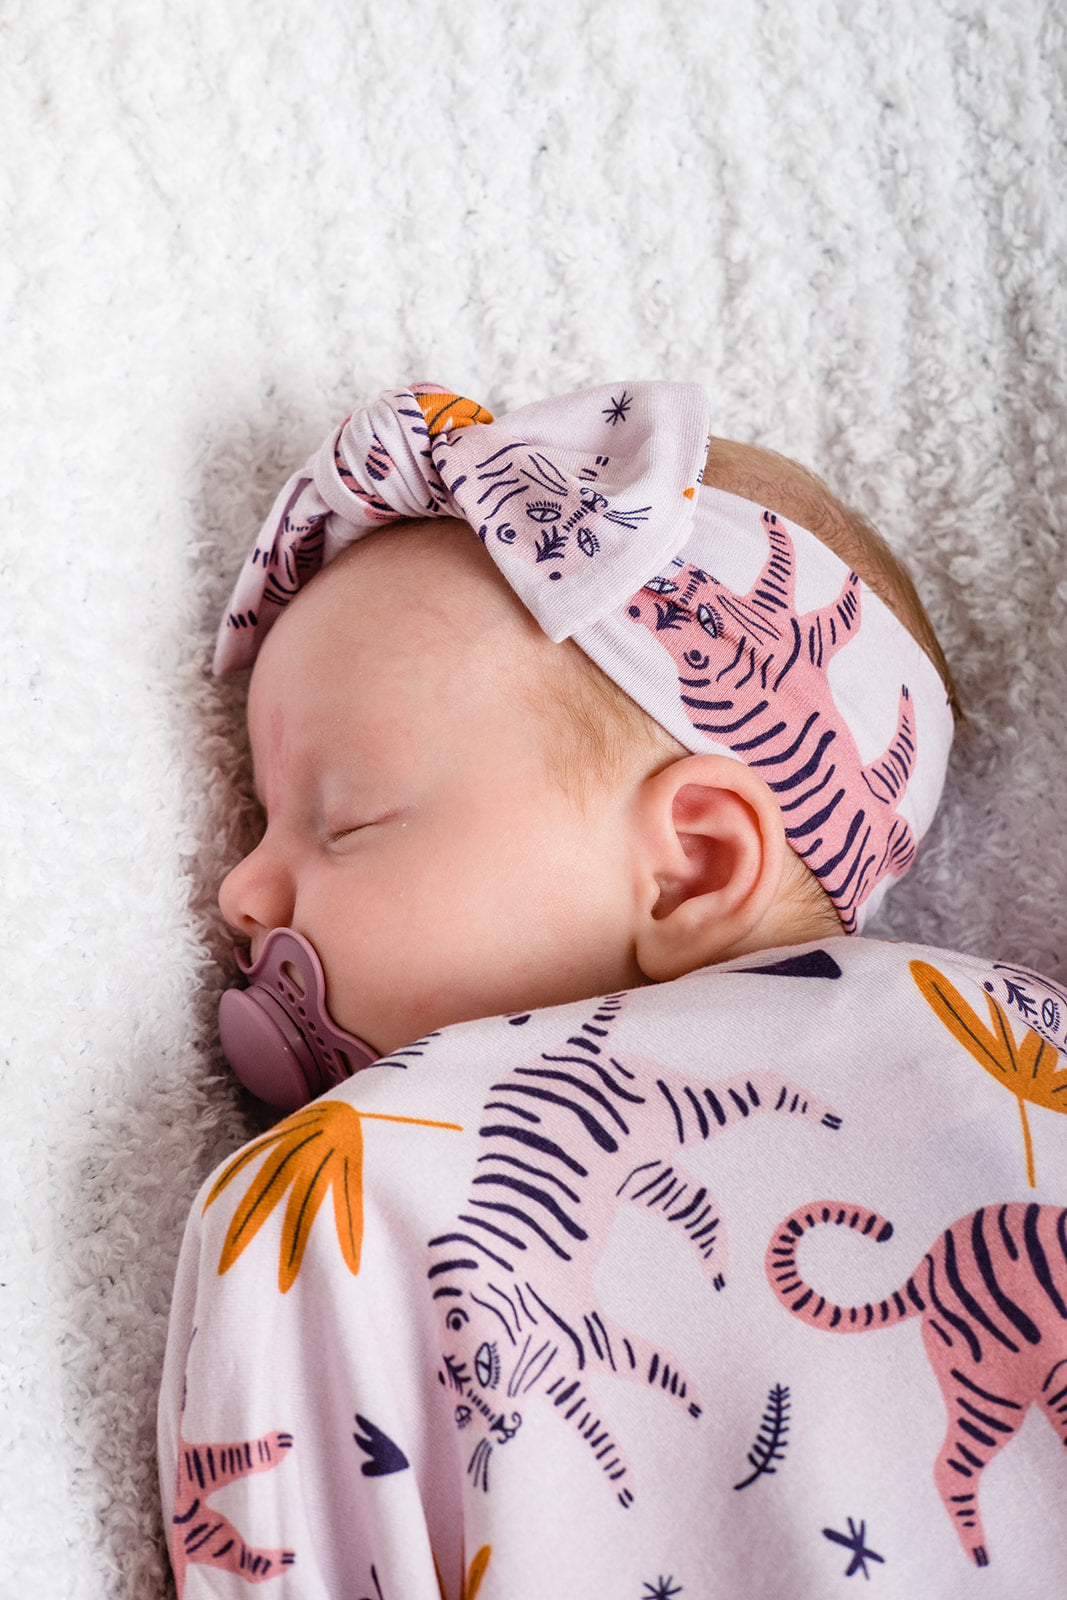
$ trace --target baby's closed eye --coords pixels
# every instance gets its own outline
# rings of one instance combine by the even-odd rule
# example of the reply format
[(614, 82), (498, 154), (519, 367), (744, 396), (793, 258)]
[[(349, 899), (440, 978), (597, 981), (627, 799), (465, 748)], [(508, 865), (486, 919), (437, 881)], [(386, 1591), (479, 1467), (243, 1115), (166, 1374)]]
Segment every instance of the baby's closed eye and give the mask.
[(359, 821), (354, 821), (342, 826), (328, 830), (324, 836), (325, 843), (330, 846), (342, 843), (347, 839), (366, 830), (397, 819), (401, 814), (397, 808)]

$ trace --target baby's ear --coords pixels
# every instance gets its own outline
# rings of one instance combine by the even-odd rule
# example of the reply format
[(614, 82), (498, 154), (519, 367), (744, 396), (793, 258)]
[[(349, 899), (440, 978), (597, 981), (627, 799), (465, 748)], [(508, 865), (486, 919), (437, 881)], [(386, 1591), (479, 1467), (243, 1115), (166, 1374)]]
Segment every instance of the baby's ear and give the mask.
[(639, 968), (652, 981), (664, 981), (712, 963), (770, 946), (788, 846), (778, 803), (763, 777), (733, 758), (714, 755), (691, 755), (680, 759), (645, 780), (639, 796), (637, 819), (641, 868), (641, 901), (635, 947)]

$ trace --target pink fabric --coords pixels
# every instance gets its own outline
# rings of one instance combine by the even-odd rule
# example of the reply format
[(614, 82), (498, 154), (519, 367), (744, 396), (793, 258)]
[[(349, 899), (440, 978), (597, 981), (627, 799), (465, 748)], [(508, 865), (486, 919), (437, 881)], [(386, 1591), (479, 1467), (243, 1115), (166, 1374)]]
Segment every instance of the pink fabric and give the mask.
[(368, 531), (393, 521), (439, 515), (464, 519), (477, 531), (512, 586), (549, 636), (557, 641), (619, 604), (682, 545), (692, 523), (693, 502), (708, 444), (708, 403), (700, 387), (690, 384), (644, 383), (591, 389), (524, 407), (499, 424), (480, 406), (429, 382), (384, 394), (349, 417), (280, 494), (239, 577), (219, 638), (214, 667), (218, 674), (251, 664), (261, 639), (290, 598), (318, 568)]
[(214, 667), (219, 674), (252, 664), (263, 637), (295, 592), (346, 546), (381, 524), (441, 514), (468, 521), (524, 604), (554, 641), (572, 637), (623, 689), (690, 750), (727, 753), (760, 771), (780, 799), (788, 840), (823, 884), (849, 932), (856, 932), (890, 880), (906, 872), (940, 798), (953, 726), (945, 689), (933, 664), (873, 592), (812, 534), (764, 508), (699, 482), (708, 441), (708, 400), (695, 384), (645, 383), (602, 386), (530, 405), (496, 422), (481, 406), (430, 383), (386, 393), (351, 415), (282, 490), (240, 574), (219, 634)]
[(689, 560), (669, 577), (654, 578), (631, 600), (626, 612), (665, 647), (676, 669), (679, 699), (695, 731), (726, 743), (732, 752), (763, 775), (780, 802), (788, 840), (821, 881), (850, 933), (856, 931), (859, 908), (882, 878), (903, 875), (915, 857), (916, 839), (912, 823), (898, 809), (917, 759), (916, 726), (907, 682), (900, 683), (893, 736), (874, 759), (864, 763), (853, 735), (835, 703), (827, 673), (832, 661), (853, 639), (874, 596), (840, 563), (840, 592), (826, 604), (798, 615), (796, 606), (797, 546), (803, 533), (768, 511), (761, 513), (769, 545), (768, 558), (748, 592), (736, 594)]
[(1067, 991), (1018, 965), (862, 938), (778, 949), (621, 994), (445, 1027), (343, 1083), (228, 1158), (194, 1204), (178, 1268), (159, 1411), (159, 1465), (175, 1571), (184, 1600), (236, 1600), (257, 1579), (278, 1600), (699, 1600), (1062, 1600), (1067, 1577)]

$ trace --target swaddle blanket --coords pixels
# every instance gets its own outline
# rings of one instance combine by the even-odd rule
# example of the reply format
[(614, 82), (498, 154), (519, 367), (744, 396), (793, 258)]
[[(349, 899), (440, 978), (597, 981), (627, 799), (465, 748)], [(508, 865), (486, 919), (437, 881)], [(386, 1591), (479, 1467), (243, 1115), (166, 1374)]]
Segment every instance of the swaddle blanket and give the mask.
[(627, 693), (690, 750), (729, 754), (761, 771), (781, 804), (787, 840), (819, 879), (850, 933), (858, 930), (892, 879), (907, 871), (939, 801), (954, 726), (945, 687), (931, 662), (891, 610), (812, 533), (749, 501), (700, 482), (708, 441), (708, 399), (696, 384), (648, 382), (585, 390), (529, 405), (496, 422), (480, 405), (427, 382), (387, 393), (353, 413), (284, 485), (243, 567), (219, 632), (214, 666), (219, 673), (250, 664), (281, 610), (321, 566), (374, 528), (405, 518), (445, 515), (466, 519), (527, 609), (553, 641), (571, 637)]
[(1067, 993), (1029, 971), (922, 947), (846, 939), (763, 954), (635, 992), (446, 1028), (369, 1068), (248, 1145), (210, 1178), (193, 1208), (179, 1268), (160, 1409), (160, 1464), (178, 1586), (186, 1598), (245, 1596), (249, 1582), (300, 1600), (606, 1600), (828, 1600), (864, 1578), (891, 1600), (1046, 1600), (1067, 1590)]

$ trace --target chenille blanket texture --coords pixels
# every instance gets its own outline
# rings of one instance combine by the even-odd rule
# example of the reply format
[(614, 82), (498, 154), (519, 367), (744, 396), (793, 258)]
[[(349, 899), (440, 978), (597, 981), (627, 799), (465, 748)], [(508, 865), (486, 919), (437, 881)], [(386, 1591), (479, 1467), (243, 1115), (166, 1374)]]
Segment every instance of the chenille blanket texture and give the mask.
[(623, 378), (691, 379), (709, 390), (715, 432), (773, 446), (812, 465), (908, 558), (955, 669), (969, 719), (951, 762), (945, 801), (910, 877), (895, 888), (869, 931), (1023, 963), (1067, 980), (1067, 552), (1066, 62), (1062, 7), (1053, 0), (501, 0), (438, 8), (408, 0), (10, 0), (0, 15), (0, 137), (4, 154), (2, 571), (4, 1062), (2, 1141), (0, 1596), (148, 1600), (169, 1594), (156, 1480), (154, 1409), (175, 1260), (189, 1203), (209, 1169), (264, 1124), (221, 1063), (214, 1020), (219, 992), (234, 973), (214, 886), (254, 834), (242, 726), (243, 683), (210, 678), (212, 637), (237, 568), (281, 481), (354, 403), (416, 376), (439, 381), (500, 413), (542, 396)]

